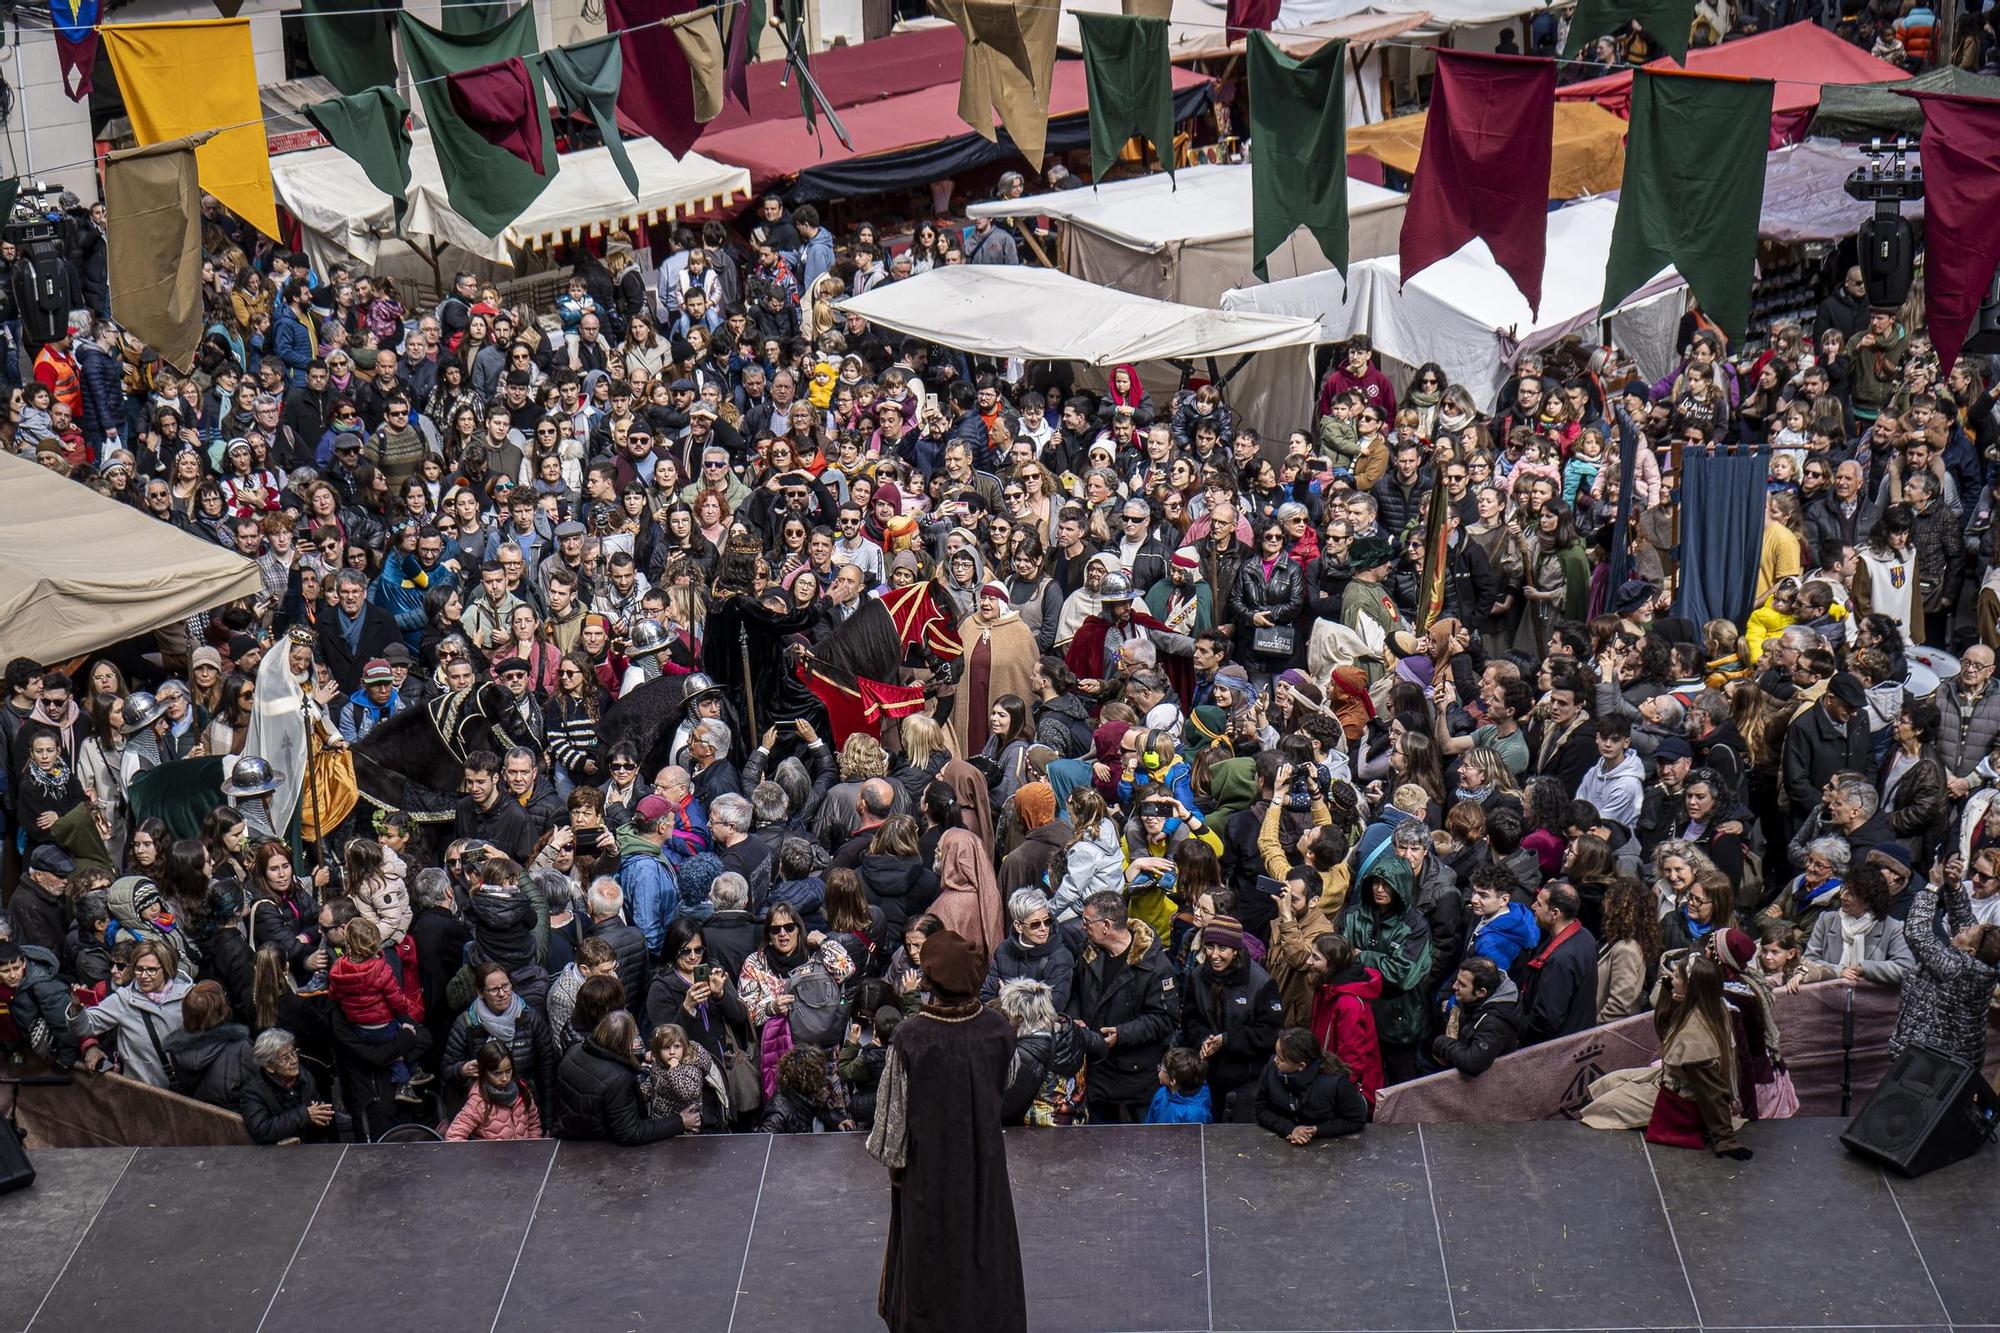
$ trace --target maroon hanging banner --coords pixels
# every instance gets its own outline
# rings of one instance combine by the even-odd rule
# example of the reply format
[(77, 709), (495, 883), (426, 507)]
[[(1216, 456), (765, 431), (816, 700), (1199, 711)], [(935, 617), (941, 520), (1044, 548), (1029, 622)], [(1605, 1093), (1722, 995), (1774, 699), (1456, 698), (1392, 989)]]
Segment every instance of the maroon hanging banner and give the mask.
[(1927, 92), (1906, 92), (1920, 102), (1926, 119), (1919, 146), (1925, 181), (1925, 277), (1930, 337), (1946, 374), (1957, 359), (2000, 261), (2000, 136), (2000, 101)]
[(1278, 16), (1282, 0), (1228, 0), (1226, 16), (1228, 41), (1242, 41), (1247, 31), (1269, 31)]
[(1452, 255), (1474, 238), (1482, 239), (1538, 315), (1546, 250), (1548, 188), (1550, 184), (1556, 72), (1554, 62), (1546, 59), (1439, 49), (1431, 105), (1400, 238), (1401, 280), (1406, 283), (1429, 266)]
[(489, 143), (521, 159), (539, 175), (547, 175), (539, 105), (540, 87), (520, 57), (512, 58), (447, 75), (447, 91), (452, 105), (467, 125)]
[[(620, 112), (677, 158), (685, 156), (704, 128), (695, 118), (694, 84), (690, 67), (672, 28), (658, 25), (659, 20), (674, 18), (703, 6), (712, 0), (605, 0), (607, 29), (622, 32), (623, 70), (617, 105)], [(655, 26), (630, 31), (648, 23)]]

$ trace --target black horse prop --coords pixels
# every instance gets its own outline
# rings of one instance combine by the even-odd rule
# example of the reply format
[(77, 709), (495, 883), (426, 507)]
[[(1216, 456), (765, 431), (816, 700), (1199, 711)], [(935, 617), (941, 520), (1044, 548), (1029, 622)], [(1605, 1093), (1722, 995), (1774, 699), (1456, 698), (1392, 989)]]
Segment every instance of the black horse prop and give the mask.
[(466, 691), (441, 695), (378, 724), (354, 749), (357, 785), (364, 797), (377, 806), (433, 816), (453, 808), (463, 781), (464, 758), (480, 749), (500, 754), (517, 745), (540, 750), (540, 738), (530, 736), (505, 688), (488, 680)]

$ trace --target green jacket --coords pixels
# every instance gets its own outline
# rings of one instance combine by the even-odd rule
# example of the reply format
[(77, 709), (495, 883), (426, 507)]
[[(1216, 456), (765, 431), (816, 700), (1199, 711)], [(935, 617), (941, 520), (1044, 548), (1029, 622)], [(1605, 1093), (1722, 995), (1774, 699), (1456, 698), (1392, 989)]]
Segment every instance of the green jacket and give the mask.
[[(1413, 905), (1416, 889), (1409, 865), (1390, 851), (1377, 859), (1356, 890), (1350, 892), (1338, 926), (1340, 934), (1356, 948), (1358, 965), (1375, 969), (1383, 979), (1382, 996), (1372, 1001), (1380, 1042), (1386, 1046), (1414, 1046), (1422, 1040), (1428, 1019), (1424, 984), (1432, 965), (1433, 947), (1428, 921)], [(1379, 881), (1390, 885), (1391, 904), (1380, 910), (1373, 904), (1372, 885)]]

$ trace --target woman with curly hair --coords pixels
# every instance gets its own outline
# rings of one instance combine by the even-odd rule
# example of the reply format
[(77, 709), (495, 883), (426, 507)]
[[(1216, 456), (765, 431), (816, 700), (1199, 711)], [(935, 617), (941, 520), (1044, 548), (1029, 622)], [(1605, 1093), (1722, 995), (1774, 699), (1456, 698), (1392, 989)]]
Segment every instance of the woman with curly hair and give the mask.
[(1598, 1023), (1606, 1023), (1641, 1011), (1661, 950), (1658, 915), (1652, 895), (1638, 880), (1627, 877), (1613, 879), (1602, 900), (1598, 958)]

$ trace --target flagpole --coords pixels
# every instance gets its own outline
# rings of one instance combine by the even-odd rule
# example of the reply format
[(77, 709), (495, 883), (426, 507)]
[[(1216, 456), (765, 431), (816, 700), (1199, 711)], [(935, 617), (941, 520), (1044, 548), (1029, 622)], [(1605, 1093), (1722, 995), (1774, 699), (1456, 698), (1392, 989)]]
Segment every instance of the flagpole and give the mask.
[(739, 647), (750, 739), (761, 737), (758, 721), (754, 682), (751, 669), (751, 658), (746, 625), (739, 618)]

